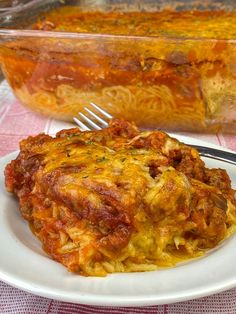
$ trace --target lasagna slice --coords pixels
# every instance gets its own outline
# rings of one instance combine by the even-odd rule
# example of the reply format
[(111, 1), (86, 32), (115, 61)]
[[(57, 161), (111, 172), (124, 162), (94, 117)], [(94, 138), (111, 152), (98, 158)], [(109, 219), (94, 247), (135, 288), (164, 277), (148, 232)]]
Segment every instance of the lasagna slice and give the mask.
[(32, 230), (42, 243), (43, 249), (55, 260), (66, 266), (69, 271), (88, 276), (103, 276), (115, 272), (147, 271), (174, 265), (178, 262), (202, 255), (235, 231), (236, 213), (235, 191), (231, 187), (231, 182), (225, 170), (206, 168), (197, 151), (160, 131), (148, 131), (140, 132), (133, 124), (120, 120), (112, 120), (108, 128), (100, 131), (80, 132), (78, 128), (60, 131), (55, 138), (44, 134), (27, 138), (20, 143), (20, 152), (17, 158), (7, 165), (5, 172), (7, 190), (17, 195), (22, 215), (29, 223)]

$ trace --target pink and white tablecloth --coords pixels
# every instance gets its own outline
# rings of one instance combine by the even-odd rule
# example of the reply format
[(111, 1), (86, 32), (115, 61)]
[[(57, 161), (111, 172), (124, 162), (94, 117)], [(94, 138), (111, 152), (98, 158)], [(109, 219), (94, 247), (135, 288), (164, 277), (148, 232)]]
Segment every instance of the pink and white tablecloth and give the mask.
[[(127, 313), (170, 314), (184, 314), (217, 313), (221, 314), (225, 313), (232, 314), (236, 314), (236, 288), (226, 292), (195, 300), (167, 305), (139, 307), (125, 308), (99, 307), (61, 302), (33, 295), (14, 288), (0, 281), (0, 314), (10, 313), (15, 314), (21, 313), (38, 314), (45, 313), (49, 314), (88, 313), (88, 314), (95, 313), (116, 313), (114, 314)], [(71, 128), (72, 124), (57, 121), (37, 115), (23, 107), (14, 97), (5, 81), (0, 84), (0, 157), (17, 150), (19, 141), (25, 137), (43, 132), (54, 134), (62, 128)], [(207, 135), (191, 134), (191, 136), (200, 139), (229, 148), (236, 151), (236, 136), (219, 134), (215, 135)], [(188, 135), (186, 132), (181, 134)]]

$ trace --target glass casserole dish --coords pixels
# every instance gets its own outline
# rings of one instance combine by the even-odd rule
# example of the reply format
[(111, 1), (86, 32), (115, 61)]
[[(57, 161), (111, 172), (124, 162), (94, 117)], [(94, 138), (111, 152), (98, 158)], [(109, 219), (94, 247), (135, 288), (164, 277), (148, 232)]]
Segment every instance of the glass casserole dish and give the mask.
[[(35, 1), (28, 3), (8, 16), (3, 14), (0, 19), (2, 27), (0, 31), (0, 59), (3, 72), (17, 98), (25, 105), (40, 113), (64, 120), (70, 120), (91, 101), (101, 106), (114, 116), (134, 121), (142, 128), (161, 128), (167, 130), (177, 130), (207, 132), (214, 132), (221, 129), (227, 132), (236, 133), (236, 39), (236, 4), (232, 1), (208, 1), (200, 5), (193, 1), (137, 1), (133, 0), (127, 1)], [(202, 32), (197, 13), (191, 13), (191, 9), (202, 10), (204, 23)], [(156, 17), (163, 22), (153, 31), (152, 26)], [(59, 7), (59, 12), (47, 15), (49, 11)], [(214, 10), (224, 9), (223, 19), (220, 12)], [(64, 6), (74, 6), (66, 12)], [(133, 23), (127, 23), (126, 18), (128, 13), (128, 19)], [(174, 12), (162, 11), (170, 8)], [(185, 33), (183, 25), (188, 25)], [(174, 17), (175, 25), (171, 22)]]

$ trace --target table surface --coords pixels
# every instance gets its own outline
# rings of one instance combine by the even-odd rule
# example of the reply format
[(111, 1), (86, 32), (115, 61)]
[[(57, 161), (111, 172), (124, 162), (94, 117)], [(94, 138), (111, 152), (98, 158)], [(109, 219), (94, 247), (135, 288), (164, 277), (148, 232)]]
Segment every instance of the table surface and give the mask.
[[(7, 313), (15, 314), (20, 313), (28, 313), (32, 314), (45, 313), (49, 314), (88, 313), (130, 313), (183, 314), (191, 313), (195, 314), (206, 313), (236, 313), (236, 289), (234, 289), (208, 297), (174, 304), (154, 306), (124, 308), (100, 307), (76, 304), (67, 303), (49, 299), (33, 295), (12, 287), (0, 281), (0, 314)], [(0, 85), (0, 156), (3, 156), (18, 149), (19, 141), (29, 135), (34, 135), (43, 132), (53, 135), (62, 128), (71, 128), (73, 124), (58, 121), (40, 116), (23, 107), (15, 98), (11, 92), (5, 80)], [(236, 136), (232, 135), (225, 135), (220, 133), (215, 135), (210, 134), (204, 135), (184, 133), (179, 134), (190, 136), (229, 148), (236, 151)]]

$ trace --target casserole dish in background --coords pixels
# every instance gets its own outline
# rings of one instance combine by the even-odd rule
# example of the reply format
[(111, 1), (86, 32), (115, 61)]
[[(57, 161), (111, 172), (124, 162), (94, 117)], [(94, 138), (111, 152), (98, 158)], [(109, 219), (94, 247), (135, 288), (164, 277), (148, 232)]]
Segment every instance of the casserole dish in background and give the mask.
[[(14, 17), (17, 11), (19, 11), (20, 12), (24, 6), (25, 7), (29, 2), (30, 4), (31, 0), (1, 0), (0, 3), (0, 27), (8, 25), (10, 28), (10, 26), (15, 27), (16, 23), (13, 24), (12, 18)], [(0, 83), (4, 78), (2, 73), (0, 70)]]
[[(222, 130), (236, 134), (236, 40), (236, 14), (222, 19), (211, 27), (206, 26), (215, 21), (209, 11), (205, 21), (206, 32), (201, 32), (198, 22), (185, 14), (179, 15), (179, 32), (177, 26), (172, 30), (166, 31), (173, 16), (166, 17), (161, 29), (149, 32), (149, 26), (153, 24), (148, 18), (146, 25), (143, 21), (136, 23), (139, 17), (131, 15), (133, 22), (127, 23), (119, 12), (144, 11), (151, 12), (166, 9), (170, 9), (178, 11), (196, 9), (236, 11), (235, 1), (210, 1), (201, 5), (197, 4), (193, 1), (138, 1), (31, 1), (31, 2), (11, 16), (11, 26), (3, 16), (0, 24), (6, 28), (0, 30), (0, 59), (3, 72), (18, 99), (27, 106), (38, 112), (60, 119), (69, 120), (92, 101), (103, 107), (114, 116), (132, 120), (142, 127), (156, 127), (168, 130), (180, 130), (205, 132)], [(62, 13), (45, 19), (41, 12), (47, 12), (56, 7), (61, 7), (71, 5), (78, 7), (83, 11), (115, 11), (113, 18), (117, 25), (110, 28), (106, 27), (110, 20), (101, 15), (98, 19), (99, 23), (85, 15), (83, 27), (71, 28)], [(190, 23), (189, 31), (185, 32), (181, 29), (181, 24), (186, 25), (186, 21)], [(76, 16), (76, 8), (74, 18), (81, 22), (83, 15)], [(40, 22), (31, 27), (40, 15)], [(139, 32), (140, 23), (145, 29)], [(132, 23), (136, 26), (129, 30)], [(58, 23), (61, 17), (62, 24)], [(122, 34), (118, 33), (122, 28)]]

